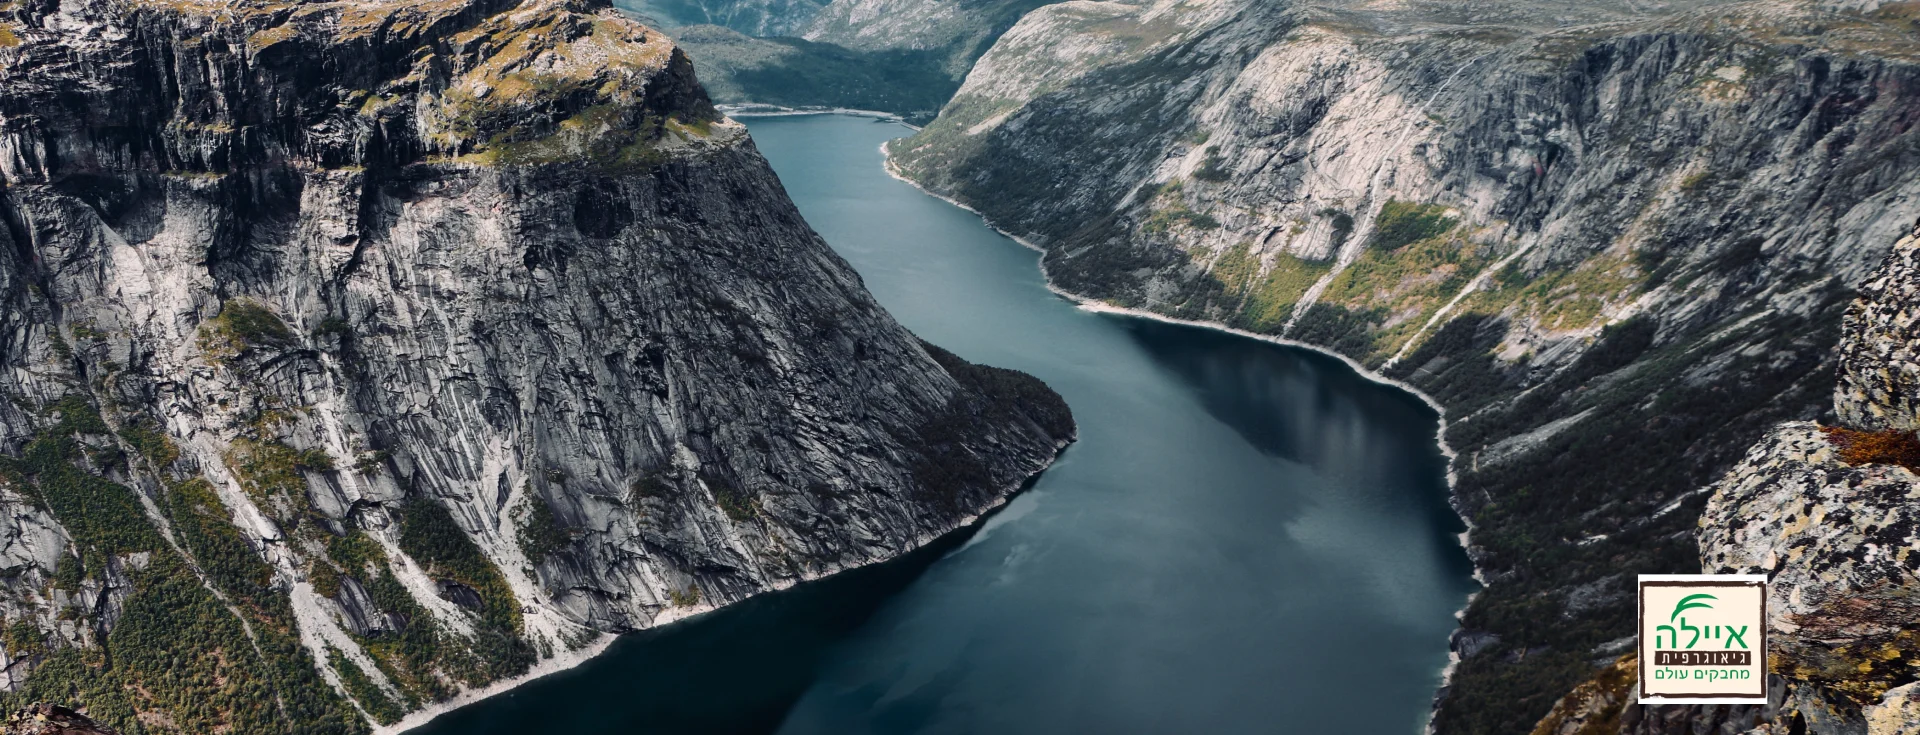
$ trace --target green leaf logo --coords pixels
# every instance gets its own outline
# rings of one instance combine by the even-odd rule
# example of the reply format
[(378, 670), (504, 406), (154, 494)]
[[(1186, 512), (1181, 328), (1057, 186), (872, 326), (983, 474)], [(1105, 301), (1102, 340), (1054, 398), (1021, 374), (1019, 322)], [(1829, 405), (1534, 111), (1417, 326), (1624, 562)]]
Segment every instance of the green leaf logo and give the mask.
[(1686, 596), (1677, 603), (1670, 617), (1670, 623), (1686, 610), (1693, 609), (1712, 609), (1712, 606), (1703, 600), (1718, 600), (1712, 595), (1703, 593)]

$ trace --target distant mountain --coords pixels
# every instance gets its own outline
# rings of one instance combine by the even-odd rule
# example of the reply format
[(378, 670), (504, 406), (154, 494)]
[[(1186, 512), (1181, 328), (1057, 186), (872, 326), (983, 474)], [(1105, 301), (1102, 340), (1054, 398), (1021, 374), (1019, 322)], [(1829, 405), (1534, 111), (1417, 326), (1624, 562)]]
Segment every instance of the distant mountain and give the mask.
[(796, 36), (808, 26), (819, 11), (826, 3), (822, 0), (621, 0), (616, 6), (665, 24), (670, 31), (679, 26), (712, 25), (724, 27), (746, 35), (759, 37)]
[(791, 107), (829, 107), (889, 112), (921, 125), (932, 120), (960, 83), (941, 69), (943, 58), (935, 52), (891, 49), (861, 51), (795, 38), (754, 38), (719, 26), (701, 25), (675, 29), (676, 42), (685, 49), (714, 100), (720, 103), (758, 103)]

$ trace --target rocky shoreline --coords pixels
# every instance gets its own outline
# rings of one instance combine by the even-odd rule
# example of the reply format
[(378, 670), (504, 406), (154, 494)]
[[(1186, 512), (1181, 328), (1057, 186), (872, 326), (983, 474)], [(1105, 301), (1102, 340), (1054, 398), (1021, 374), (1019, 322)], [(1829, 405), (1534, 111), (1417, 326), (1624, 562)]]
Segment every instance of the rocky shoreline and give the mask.
[[(400, 721), (374, 728), (373, 735), (397, 735), (426, 725), (441, 715), (501, 694), (538, 679), (574, 668), (597, 658), (618, 640), (619, 633), (603, 634), (582, 648), (542, 660), (522, 675), (494, 682), (482, 688), (465, 691), (453, 698), (410, 713)], [(1044, 466), (977, 514), (965, 518), (952, 529), (922, 540), (915, 550), (946, 536), (974, 529), (1039, 479), (1047, 471)], [(677, 609), (673, 618), (655, 619), (649, 629), (667, 625), (692, 623), (702, 615), (718, 611), (721, 607), (705, 606)], [(872, 566), (893, 563), (898, 559), (880, 559), (865, 565), (832, 570), (765, 590), (762, 594), (790, 589), (797, 585)], [(1068, 439), (1057, 446), (1054, 461), (1072, 445)]]

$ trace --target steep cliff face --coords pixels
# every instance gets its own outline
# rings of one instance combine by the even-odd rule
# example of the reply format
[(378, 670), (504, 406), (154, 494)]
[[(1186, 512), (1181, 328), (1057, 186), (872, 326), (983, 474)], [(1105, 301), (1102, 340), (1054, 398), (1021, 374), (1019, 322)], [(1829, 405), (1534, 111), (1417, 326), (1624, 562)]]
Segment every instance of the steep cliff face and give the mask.
[(1919, 368), (1911, 356), (1905, 321), (1920, 302), (1920, 231), (1917, 227), (1871, 276), (1847, 314), (1839, 354), (1841, 379), (1834, 394), (1840, 425), (1790, 422), (1777, 425), (1713, 486), (1697, 530), (1701, 567), (1711, 573), (1767, 574), (1771, 701), (1767, 707), (1640, 707), (1629, 702), (1636, 682), (1631, 656), (1562, 701), (1536, 731), (1538, 735), (1654, 735), (1665, 732), (1797, 733), (1804, 735), (1898, 735), (1920, 731), (1920, 528), (1920, 441), (1913, 433), (1916, 409), (1896, 392), (1884, 392), (1884, 377), (1906, 375)]
[(984, 56), (934, 124), (890, 149), (898, 172), (979, 209), (996, 224), (1046, 249), (1044, 265), (1057, 285), (1091, 299), (1324, 344), (1423, 389), (1449, 409), (1448, 442), (1460, 455), (1455, 501), (1474, 526), (1471, 551), (1490, 585), (1467, 612), (1457, 644), (1463, 659), (1434, 719), (1439, 732), (1527, 732), (1560, 696), (1630, 644), (1632, 574), (1687, 571), (1698, 563), (1689, 534), (1710, 484), (1773, 424), (1827, 412), (1837, 327), (1849, 293), (1920, 213), (1920, 67), (1914, 3), (1692, 2), (1659, 4), (1067, 2), (1031, 11)]
[(1845, 317), (1843, 336), (1839, 346), (1839, 381), (1833, 399), (1840, 424), (1857, 429), (1920, 431), (1920, 318), (1910, 307), (1920, 301), (1920, 231), (1898, 241), (1884, 264), (1859, 287), (1860, 296)]
[(1915, 226), (1866, 282), (1845, 317), (1834, 397), (1839, 426), (1784, 423), (1751, 449), (1746, 458), (1715, 486), (1700, 524), (1699, 540), (1703, 569), (1727, 573), (1757, 573), (1769, 575), (1770, 669), (1785, 682), (1786, 694), (1773, 718), (1777, 727), (1821, 735), (1863, 732), (1882, 735), (1920, 731), (1920, 541), (1920, 441), (1912, 434), (1920, 419), (1911, 399), (1890, 388), (1920, 371), (1912, 352), (1909, 315), (1920, 302), (1920, 226)]
[(0, 6), (0, 393), (0, 508), (5, 702), (80, 701), (104, 724), (150, 732), (355, 732), (589, 644), (603, 632), (643, 628), (908, 550), (998, 504), (1073, 437), (1065, 403), (1029, 376), (970, 364), (917, 340), (877, 307), (853, 273), (802, 221), (740, 125), (715, 112), (671, 41), (599, 4), (559, 1), (216, 4), (76, 0)]

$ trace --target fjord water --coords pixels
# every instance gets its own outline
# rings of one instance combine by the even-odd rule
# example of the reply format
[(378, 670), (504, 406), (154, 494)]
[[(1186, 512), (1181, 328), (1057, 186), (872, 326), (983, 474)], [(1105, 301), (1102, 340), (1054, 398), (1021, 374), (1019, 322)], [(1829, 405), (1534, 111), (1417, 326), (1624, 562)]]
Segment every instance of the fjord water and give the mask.
[(1414, 396), (1368, 381), (1332, 357), (1207, 330), (1085, 311), (1046, 290), (1034, 253), (988, 229), (978, 218), (884, 175), (879, 145), (909, 130), (852, 116), (805, 116), (749, 119), (752, 134), (810, 223), (857, 269), (881, 303), (918, 335), (972, 360), (1032, 372), (1066, 397), (1080, 425), (1080, 440), (1028, 490), (980, 525), (904, 559), (748, 601), (704, 617), (625, 637), (596, 660), (440, 717), (422, 733), (787, 733), (803, 735), (926, 733), (1337, 733), (1411, 735), (1420, 731), (1447, 658), (1446, 639), (1474, 582), (1455, 536), (1462, 528), (1445, 504), (1444, 461), (1433, 439), (1437, 417)]

